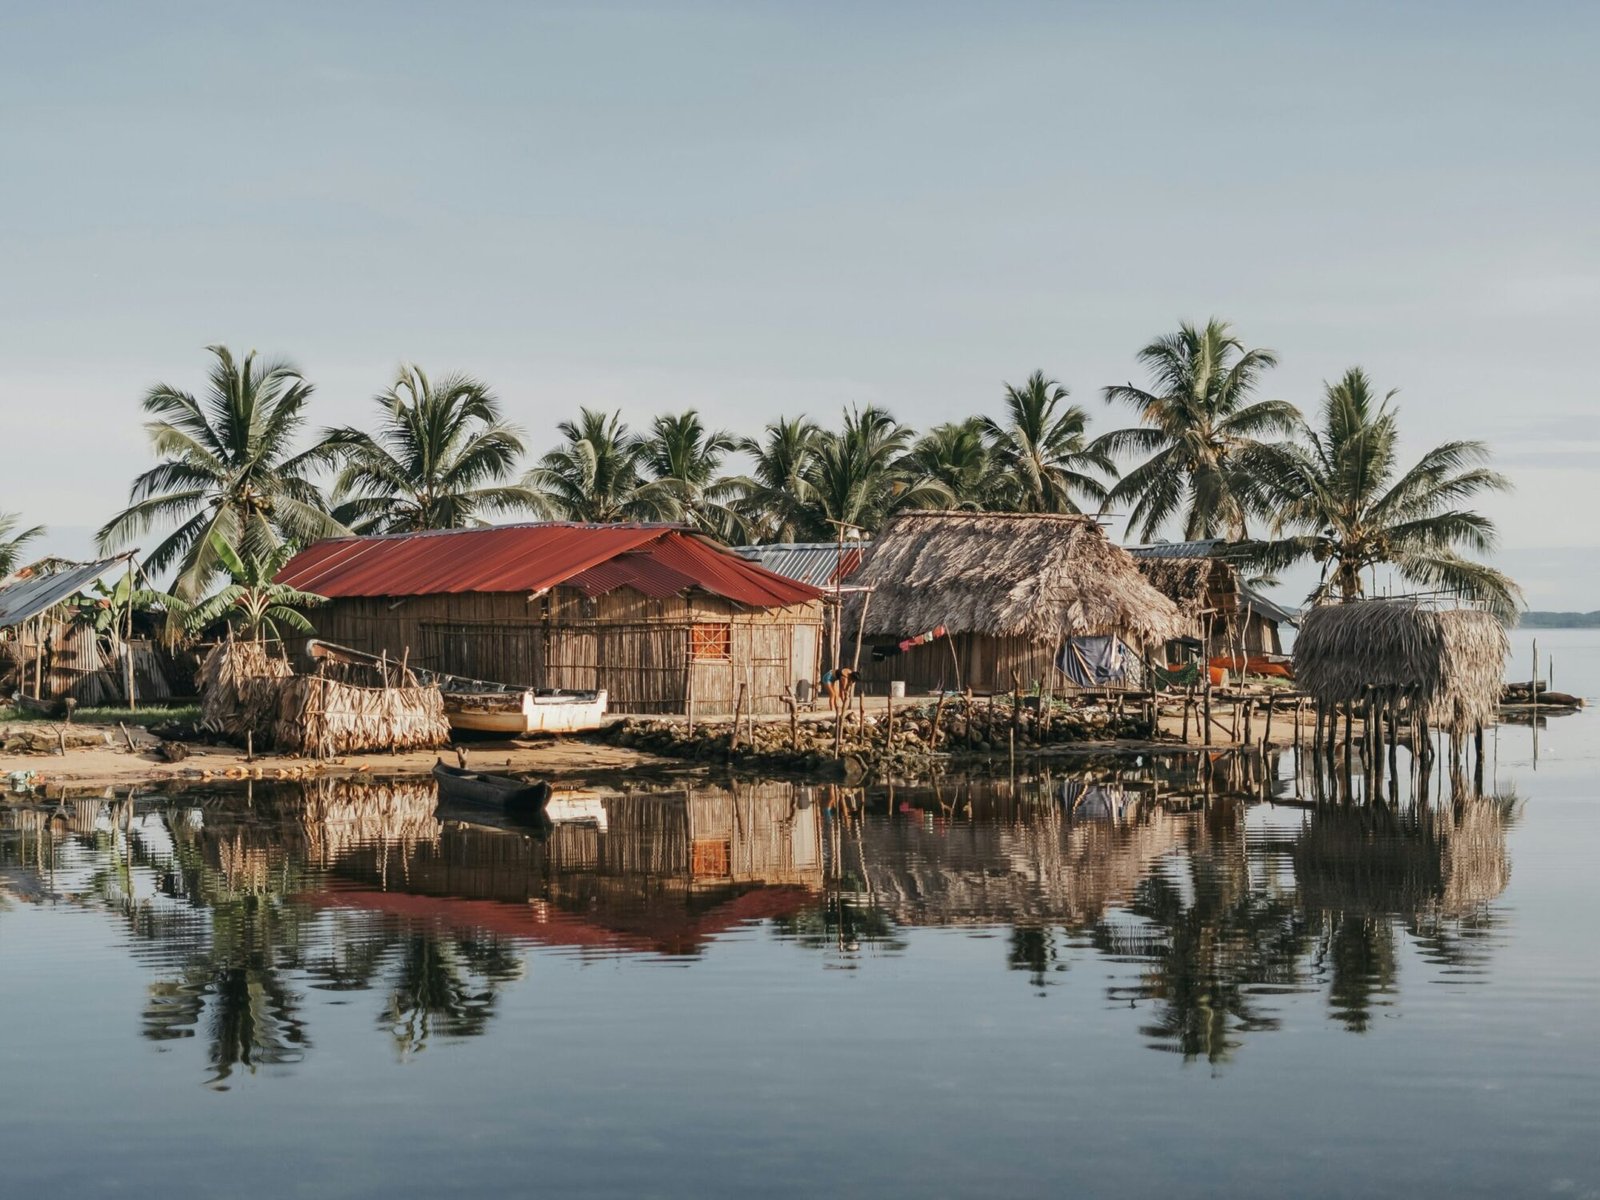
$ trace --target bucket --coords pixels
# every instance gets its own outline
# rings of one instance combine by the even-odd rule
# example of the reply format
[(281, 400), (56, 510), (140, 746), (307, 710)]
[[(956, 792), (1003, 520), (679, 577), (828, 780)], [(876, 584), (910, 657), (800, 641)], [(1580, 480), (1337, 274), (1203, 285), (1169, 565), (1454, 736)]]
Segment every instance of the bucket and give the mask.
[(904, 699), (906, 694), (906, 686), (904, 681), (896, 680), (889, 683), (889, 696), (894, 699)]

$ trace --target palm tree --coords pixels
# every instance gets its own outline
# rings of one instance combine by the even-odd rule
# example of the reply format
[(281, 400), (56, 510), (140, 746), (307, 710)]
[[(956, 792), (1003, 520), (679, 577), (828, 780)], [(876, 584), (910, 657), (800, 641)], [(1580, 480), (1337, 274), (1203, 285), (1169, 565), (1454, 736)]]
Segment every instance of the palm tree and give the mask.
[(1249, 402), (1262, 373), (1278, 363), (1273, 351), (1245, 348), (1226, 323), (1213, 318), (1202, 330), (1183, 322), (1178, 333), (1155, 339), (1137, 355), (1152, 379), (1151, 391), (1125, 384), (1105, 388), (1105, 400), (1133, 408), (1141, 424), (1102, 435), (1092, 449), (1103, 454), (1148, 456), (1110, 489), (1105, 503), (1133, 502), (1128, 528), (1145, 540), (1153, 539), (1169, 520), (1180, 516), (1185, 538), (1246, 537), (1250, 507), (1244, 498), (1238, 456), (1265, 434), (1292, 434), (1300, 425), (1300, 413), (1283, 401)]
[(740, 482), (739, 508), (755, 541), (795, 542), (807, 534), (813, 522), (813, 478), (822, 429), (805, 418), (780, 418), (768, 424), (759, 439), (745, 438), (737, 448), (751, 458), (751, 469)]
[(20, 519), (16, 514), (0, 513), (0, 578), (10, 574), (17, 568), (22, 549), (27, 543), (42, 535), (45, 531), (44, 526), (36, 526), (18, 531), (17, 527)]
[(643, 493), (641, 467), (644, 443), (632, 435), (618, 413), (607, 414), (581, 407), (578, 420), (561, 422), (557, 428), (567, 442), (544, 455), (539, 465), (528, 473), (523, 484), (533, 495), (535, 505), (549, 517), (584, 522), (672, 519), (676, 511), (664, 492)]
[(959, 508), (981, 510), (989, 506), (996, 488), (994, 461), (987, 439), (987, 420), (972, 416), (962, 421), (942, 424), (928, 430), (914, 445), (908, 458), (913, 469), (922, 476), (944, 487), (950, 495), (952, 504)]
[(304, 634), (314, 633), (312, 625), (300, 610), (323, 604), (324, 598), (273, 581), (295, 552), (291, 546), (283, 545), (271, 548), (263, 558), (251, 550), (237, 551), (215, 532), (213, 551), (219, 561), (232, 578), (232, 582), (194, 608), (189, 615), (189, 628), (199, 630), (226, 619), (238, 635), (248, 640), (279, 639), (282, 626)]
[(336, 484), (334, 516), (357, 531), (379, 533), (461, 528), (481, 523), (484, 515), (532, 507), (534, 497), (524, 488), (507, 484), (524, 449), (518, 430), (503, 421), (499, 402), (484, 383), (459, 373), (434, 382), (417, 366), (403, 368), (392, 388), (375, 399), (381, 413), (376, 437), (354, 427), (327, 431), (325, 441), (341, 450), (345, 464)]
[(639, 464), (648, 481), (641, 487), (641, 497), (708, 533), (733, 541), (744, 540), (744, 520), (730, 504), (741, 483), (719, 474), (725, 458), (741, 446), (738, 438), (724, 430), (706, 430), (698, 413), (691, 409), (680, 414), (657, 416), (649, 433), (638, 439)]
[(1098, 503), (1106, 498), (1106, 486), (1086, 470), (1114, 473), (1114, 465), (1105, 450), (1090, 444), (1086, 436), (1088, 413), (1080, 406), (1067, 403), (1068, 391), (1061, 385), (1035, 370), (1020, 389), (1006, 384), (1006, 422), (985, 418), (982, 424), (997, 472), (998, 508), (1025, 513), (1079, 513), (1075, 495)]
[(1482, 492), (1507, 490), (1509, 481), (1486, 466), (1488, 451), (1482, 442), (1456, 440), (1434, 447), (1404, 472), (1398, 468), (1398, 410), (1391, 405), (1393, 390), (1378, 401), (1366, 372), (1353, 367), (1336, 383), (1326, 386), (1320, 428), (1309, 433), (1309, 445), (1263, 447), (1245, 457), (1258, 503), (1276, 512), (1271, 528), (1275, 536), (1256, 547), (1256, 557), (1268, 567), (1282, 568), (1307, 558), (1322, 565), (1322, 577), (1311, 599), (1353, 599), (1364, 595), (1364, 575), (1380, 564), (1390, 566), (1403, 580), (1426, 589), (1443, 589), (1482, 602), (1503, 619), (1514, 617), (1522, 594), (1508, 576), (1460, 555), (1460, 547), (1479, 554), (1493, 550), (1498, 536), (1491, 519), (1459, 505)]
[(292, 442), (302, 426), (313, 389), (296, 367), (282, 361), (258, 362), (253, 351), (239, 363), (225, 346), (209, 346), (215, 361), (209, 373), (209, 388), (202, 399), (166, 384), (157, 384), (144, 396), (143, 409), (155, 418), (145, 425), (152, 447), (162, 462), (133, 481), (129, 506), (98, 531), (101, 551), (117, 548), (156, 525), (177, 522), (177, 526), (146, 558), (145, 567), (152, 575), (175, 565), (179, 573), (173, 591), (190, 601), (199, 596), (223, 567), (214, 549), (219, 543), (265, 555), (282, 540), (299, 543), (350, 532), (327, 512), (324, 499), (308, 474), (330, 460), (332, 449), (323, 443), (296, 454)]
[(819, 442), (811, 478), (812, 536), (832, 538), (842, 524), (874, 532), (892, 515), (900, 510), (949, 504), (952, 496), (944, 486), (920, 474), (908, 453), (915, 433), (878, 407), (847, 411), (840, 433), (825, 432)]

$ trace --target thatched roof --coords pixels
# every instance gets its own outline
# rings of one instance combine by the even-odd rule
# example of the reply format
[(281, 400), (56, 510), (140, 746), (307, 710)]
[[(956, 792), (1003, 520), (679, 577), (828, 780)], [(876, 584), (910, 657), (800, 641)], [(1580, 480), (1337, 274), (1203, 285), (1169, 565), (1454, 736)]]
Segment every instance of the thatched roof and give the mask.
[(1171, 558), (1135, 555), (1134, 559), (1138, 568), (1154, 588), (1174, 601), (1187, 619), (1197, 624), (1208, 610), (1214, 611), (1214, 593), (1229, 593), (1237, 596), (1239, 580), (1237, 570), (1231, 564), (1215, 559), (1189, 557)]
[(953, 634), (978, 633), (1055, 644), (1061, 637), (1117, 633), (1156, 641), (1183, 635), (1188, 625), (1172, 601), (1148, 584), (1127, 552), (1109, 540), (1094, 520), (1085, 516), (916, 511), (894, 518), (878, 537), (865, 563), (850, 582), (873, 589), (862, 632), (869, 636), (898, 636), (942, 625)]
[(1420, 703), (1430, 726), (1462, 735), (1493, 717), (1498, 706), (1509, 643), (1503, 628), (1491, 614), (1473, 609), (1435, 610), (1409, 600), (1368, 600), (1320, 606), (1305, 612), (1294, 650), (1295, 679), (1321, 703), (1362, 703), (1371, 687), (1408, 690)]

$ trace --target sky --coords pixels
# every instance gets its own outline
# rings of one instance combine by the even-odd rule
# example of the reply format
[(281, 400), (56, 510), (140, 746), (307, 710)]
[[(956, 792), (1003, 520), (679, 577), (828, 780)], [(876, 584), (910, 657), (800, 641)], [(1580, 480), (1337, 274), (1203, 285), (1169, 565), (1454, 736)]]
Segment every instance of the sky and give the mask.
[(1485, 438), (1517, 490), (1482, 503), (1503, 532), (1496, 563), (1520, 579), (1534, 608), (1600, 608), (1600, 391), (1585, 351), (1600, 318), (1600, 175), (1591, 66), (1600, 48), (1600, 6), (1589, 4), (1393, 3), (712, 4), (0, 3), (0, 508), (51, 528), (45, 549), (81, 556), (149, 459), (138, 400), (155, 381), (200, 389), (211, 342), (291, 358), (317, 387), (316, 424), (361, 423), (404, 361), (487, 379), (539, 454), (578, 405), (620, 410), (633, 425), (686, 406), (741, 432), (798, 412), (832, 422), (845, 404), (881, 404), (917, 428), (998, 408), (1004, 385), (1042, 368), (1091, 411), (1099, 431), (1125, 423), (1100, 400), (1102, 386), (1139, 379), (1135, 351), (1179, 322), (1219, 316), (1282, 359), (1260, 394), (1315, 409), (1323, 384), (1357, 363), (1397, 396), (1410, 453), (1449, 437)]

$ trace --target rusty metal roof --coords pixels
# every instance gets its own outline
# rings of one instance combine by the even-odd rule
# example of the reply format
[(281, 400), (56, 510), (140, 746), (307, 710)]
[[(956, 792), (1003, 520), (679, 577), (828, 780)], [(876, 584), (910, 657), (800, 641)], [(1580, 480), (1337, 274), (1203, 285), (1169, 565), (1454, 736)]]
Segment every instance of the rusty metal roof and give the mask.
[(552, 522), (497, 526), (476, 529), (333, 539), (315, 544), (289, 561), (276, 581), (328, 598), (401, 596), (495, 592), (535, 593), (567, 583), (595, 597), (625, 585), (658, 598), (694, 588), (754, 607), (781, 607), (818, 598), (820, 591), (750, 563), (717, 544), (678, 526), (662, 524), (585, 524)]
[(0, 588), (0, 629), (17, 625), (43, 613), (100, 581), (114, 568), (126, 563), (132, 556), (132, 551), (115, 557), (84, 564), (74, 564), (67, 568), (48, 573), (30, 575), (20, 572)]
[(848, 578), (861, 566), (866, 546), (861, 543), (846, 544), (841, 560), (838, 544), (833, 542), (816, 543), (778, 543), (733, 548), (737, 554), (771, 571), (821, 589), (827, 589)]

